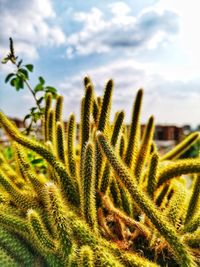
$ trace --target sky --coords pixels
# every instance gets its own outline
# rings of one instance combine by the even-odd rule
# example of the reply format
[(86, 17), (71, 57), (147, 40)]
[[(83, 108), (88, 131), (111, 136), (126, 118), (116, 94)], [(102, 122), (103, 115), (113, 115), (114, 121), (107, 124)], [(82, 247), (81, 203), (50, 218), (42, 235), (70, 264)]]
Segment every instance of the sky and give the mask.
[[(79, 103), (84, 91), (83, 84), (83, 77), (89, 74), (94, 84), (97, 95), (102, 95), (105, 84), (110, 78), (114, 79), (115, 88), (113, 98), (113, 111), (125, 110), (127, 123), (130, 121), (134, 98), (139, 88), (144, 88), (144, 98), (142, 110), (142, 122), (145, 123), (150, 116), (154, 115), (157, 124), (175, 124), (180, 125), (189, 124), (195, 126), (200, 124), (200, 34), (199, 30), (200, 20), (200, 0), (139, 0), (111, 1), (50, 0), (0, 0), (0, 60), (8, 54), (9, 37), (13, 37), (16, 53), (26, 63), (33, 63), (34, 71), (30, 78), (30, 83), (33, 87), (37, 84), (38, 76), (43, 76), (47, 84), (56, 87), (65, 98), (64, 107), (64, 119), (67, 120), (71, 112), (75, 112), (79, 118)], [(11, 64), (4, 65), (0, 64), (0, 109), (9, 116), (23, 118), (33, 104), (32, 97), (27, 89), (16, 92), (14, 88), (4, 83), (5, 77), (12, 69)]]

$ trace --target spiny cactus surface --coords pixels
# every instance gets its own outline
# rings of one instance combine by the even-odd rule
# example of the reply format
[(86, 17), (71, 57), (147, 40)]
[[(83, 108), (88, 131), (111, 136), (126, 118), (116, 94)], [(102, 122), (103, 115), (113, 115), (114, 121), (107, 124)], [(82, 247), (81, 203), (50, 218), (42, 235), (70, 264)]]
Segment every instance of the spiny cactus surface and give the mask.
[[(10, 146), (15, 154), (11, 160), (5, 157), (2, 147), (0, 151), (0, 266), (55, 267), (78, 266), (89, 267), (97, 266), (136, 267), (162, 266), (191, 267), (200, 266), (200, 188), (200, 158), (190, 159), (178, 159), (199, 138), (199, 132), (193, 133), (165, 155), (161, 155), (154, 142), (154, 116), (150, 117), (142, 136), (140, 119), (143, 90), (139, 90), (133, 105), (133, 112), (130, 128), (124, 122), (125, 113), (121, 111), (116, 113), (114, 122), (110, 122), (110, 116), (114, 84), (111, 79), (106, 84), (104, 93), (102, 97), (96, 96), (93, 83), (89, 77), (85, 77), (84, 82), (85, 91), (81, 103), (81, 115), (80, 126), (76, 122), (75, 115), (71, 114), (66, 126), (62, 118), (63, 97), (59, 95), (55, 101), (50, 94), (47, 96), (42, 128), (43, 134), (43, 140), (38, 141), (21, 133), (16, 126), (0, 111), (0, 124), (10, 139)], [(30, 154), (35, 156), (39, 163), (42, 159), (43, 165), (34, 165), (30, 159)], [(191, 179), (191, 186), (187, 186), (186, 179)]]

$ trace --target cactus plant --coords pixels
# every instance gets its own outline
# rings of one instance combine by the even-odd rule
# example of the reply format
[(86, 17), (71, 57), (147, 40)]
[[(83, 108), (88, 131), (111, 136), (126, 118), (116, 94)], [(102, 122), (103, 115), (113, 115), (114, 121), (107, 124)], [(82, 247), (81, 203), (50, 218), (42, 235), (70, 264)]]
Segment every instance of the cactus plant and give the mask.
[[(0, 124), (8, 135), (15, 155), (11, 165), (1, 152), (0, 157), (0, 265), (5, 267), (12, 266), (45, 266), (49, 267), (82, 266), (137, 266), (167, 266), (194, 267), (200, 265), (199, 237), (200, 217), (199, 213), (200, 199), (199, 185), (200, 159), (179, 159), (180, 155), (186, 151), (193, 143), (199, 139), (199, 133), (193, 133), (168, 153), (161, 156), (153, 141), (154, 129), (154, 117), (150, 117), (143, 135), (141, 137), (140, 118), (143, 90), (139, 89), (134, 103), (132, 120), (129, 131), (124, 122), (124, 111), (117, 112), (113, 124), (110, 120), (111, 100), (114, 86), (112, 80), (107, 82), (103, 97), (96, 96), (93, 83), (89, 77), (84, 77), (85, 92), (81, 102), (81, 116), (79, 138), (75, 140), (77, 131), (75, 115), (71, 114), (67, 123), (67, 130), (65, 131), (62, 115), (63, 97), (58, 95), (55, 101), (50, 94), (47, 95), (42, 128), (44, 137), (42, 141), (38, 141), (21, 133), (16, 126), (0, 111)], [(47, 162), (45, 171), (32, 165), (27, 155), (31, 151)], [(184, 178), (185, 174), (190, 175), (193, 182), (191, 187), (187, 187)]]

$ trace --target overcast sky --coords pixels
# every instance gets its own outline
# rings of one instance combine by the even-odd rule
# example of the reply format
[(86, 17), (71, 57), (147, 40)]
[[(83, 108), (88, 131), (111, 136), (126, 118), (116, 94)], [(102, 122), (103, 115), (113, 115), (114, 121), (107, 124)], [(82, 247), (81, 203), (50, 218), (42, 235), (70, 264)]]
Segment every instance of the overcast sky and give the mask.
[[(113, 100), (113, 110), (125, 109), (128, 122), (130, 118), (133, 101), (138, 88), (143, 87), (145, 92), (142, 113), (142, 119), (144, 123), (151, 114), (155, 115), (156, 122), (166, 124), (190, 124), (195, 125), (200, 124), (200, 33), (199, 29), (200, 23), (200, 0), (148, 0), (102, 1), (54, 0), (0, 0), (0, 59), (8, 53), (8, 38), (13, 37), (15, 44), (16, 52), (27, 63), (33, 63), (35, 68), (30, 81), (32, 85), (36, 85), (38, 76), (43, 76), (48, 84), (57, 87), (60, 93), (65, 96), (65, 107), (64, 116), (66, 120), (71, 112), (79, 113), (79, 102), (83, 92), (82, 80), (85, 75), (89, 75), (93, 80), (98, 94), (102, 94), (104, 85), (108, 79), (113, 78), (115, 82), (115, 88)], [(33, 103), (31, 96), (26, 89), (17, 94), (12, 87), (5, 85), (4, 81), (6, 74), (10, 72), (11, 66), (7, 65), (0, 65), (0, 108), (8, 115), (23, 118)]]

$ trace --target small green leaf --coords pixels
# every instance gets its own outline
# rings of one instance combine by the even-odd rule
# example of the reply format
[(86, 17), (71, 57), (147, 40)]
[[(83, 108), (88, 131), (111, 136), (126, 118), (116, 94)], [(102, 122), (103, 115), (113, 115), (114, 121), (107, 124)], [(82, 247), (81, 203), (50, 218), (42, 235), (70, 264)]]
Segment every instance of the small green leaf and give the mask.
[(22, 76), (24, 80), (29, 79), (28, 71), (24, 69), (19, 69), (18, 71), (18, 75)]
[(10, 81), (10, 85), (14, 87), (15, 87), (15, 85), (16, 77), (14, 78)]
[(43, 91), (43, 85), (40, 83), (36, 85), (34, 89), (35, 94), (36, 93), (40, 91)]
[(22, 77), (17, 75), (15, 83), (15, 87), (18, 92), (19, 90), (24, 88), (24, 82)]
[(33, 107), (30, 109), (31, 113), (33, 113), (37, 108), (38, 107)]
[(23, 61), (22, 59), (18, 62), (17, 66), (19, 69)]
[(5, 79), (5, 83), (6, 83), (14, 76), (16, 75), (13, 73), (11, 73), (7, 75)]
[(32, 116), (29, 114), (27, 114), (24, 118), (23, 120), (24, 122)]
[(31, 64), (27, 64), (26, 66), (25, 64), (26, 70), (27, 68), (30, 72), (34, 72), (33, 71), (34, 66)]
[(5, 64), (11, 59), (8, 57), (4, 57), (6, 58), (2, 59), (1, 63), (4, 64)]
[(40, 84), (44, 85), (45, 83), (45, 82), (44, 78), (40, 76), (39, 78)]

